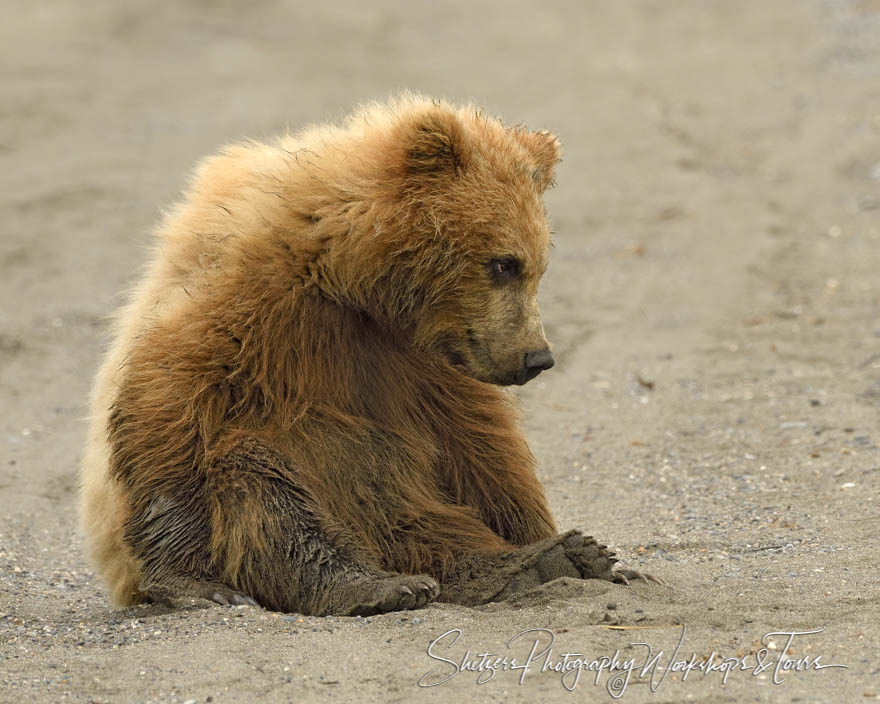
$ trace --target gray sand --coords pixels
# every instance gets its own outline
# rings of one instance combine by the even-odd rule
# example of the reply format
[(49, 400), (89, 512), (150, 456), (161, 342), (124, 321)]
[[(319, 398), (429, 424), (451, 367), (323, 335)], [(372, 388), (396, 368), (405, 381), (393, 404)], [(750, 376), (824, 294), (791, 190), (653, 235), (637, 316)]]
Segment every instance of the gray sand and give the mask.
[[(625, 702), (868, 701), (880, 698), (880, 545), (880, 428), (880, 2), (809, 1), (525, 3), (319, 3), (217, 3), (125, 2), (41, 3), (5, 0), (0, 35), (0, 696), (3, 702), (488, 701), (609, 701), (607, 672), (541, 670), (542, 658), (526, 669), (499, 669), (488, 684), (437, 657), (478, 666), (484, 651), (525, 661), (534, 635), (507, 642), (525, 629), (545, 628), (555, 636), (551, 665), (567, 653), (645, 661), (645, 642), (664, 653), (653, 674), (634, 671), (622, 694)], [(84, 557), (75, 519), (76, 466), (83, 445), (87, 392), (106, 338), (106, 317), (141, 267), (151, 225), (179, 191), (193, 162), (229, 141), (341, 116), (355, 103), (405, 87), (486, 105), (487, 111), (559, 134), (566, 153), (548, 202), (557, 235), (541, 301), (558, 366), (521, 390), (529, 437), (560, 528), (579, 527), (614, 546), (627, 564), (664, 577), (672, 588), (561, 580), (510, 603), (473, 608), (442, 606), (366, 619), (310, 618), (197, 603), (114, 612)], [(682, 633), (687, 628), (677, 659), (738, 656), (749, 671), (721, 672), (663, 672)], [(788, 654), (802, 669), (772, 678), (787, 640), (766, 632), (822, 630), (796, 637)], [(457, 627), (460, 639), (442, 638), (428, 657), (428, 644)]]

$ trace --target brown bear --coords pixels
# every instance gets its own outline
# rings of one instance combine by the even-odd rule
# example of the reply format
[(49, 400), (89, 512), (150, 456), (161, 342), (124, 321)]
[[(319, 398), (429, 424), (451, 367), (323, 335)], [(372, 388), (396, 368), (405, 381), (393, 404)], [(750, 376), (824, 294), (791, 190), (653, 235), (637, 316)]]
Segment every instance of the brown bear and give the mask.
[(229, 147), (199, 167), (184, 200), (165, 217), (148, 271), (118, 316), (112, 344), (93, 389), (91, 430), (82, 469), (82, 520), (93, 558), (116, 606), (173, 597), (198, 597), (310, 614), (366, 614), (420, 606), (434, 599), (470, 604), (483, 603), (562, 576), (624, 581), (641, 573), (615, 569), (613, 553), (575, 530), (558, 536), (506, 385), (523, 384), (553, 364), (536, 303), (538, 283), (547, 265), (549, 238), (542, 193), (551, 184), (560, 146), (552, 134), (506, 126), (470, 107), (460, 108), (408, 94), (382, 105), (365, 106), (343, 125), (312, 128), (269, 144), (251, 142)]

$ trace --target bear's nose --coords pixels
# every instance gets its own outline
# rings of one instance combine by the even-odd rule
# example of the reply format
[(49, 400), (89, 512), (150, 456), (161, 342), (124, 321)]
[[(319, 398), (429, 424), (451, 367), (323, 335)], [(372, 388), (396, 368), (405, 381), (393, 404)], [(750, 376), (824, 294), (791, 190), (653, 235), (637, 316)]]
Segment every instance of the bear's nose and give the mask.
[(551, 352), (548, 347), (544, 349), (530, 352), (525, 355), (525, 367), (531, 370), (536, 368), (539, 372), (553, 367), (555, 362)]
[(530, 352), (525, 354), (523, 367), (520, 373), (519, 383), (523, 384), (537, 376), (542, 371), (553, 367), (555, 363), (551, 351), (547, 348)]

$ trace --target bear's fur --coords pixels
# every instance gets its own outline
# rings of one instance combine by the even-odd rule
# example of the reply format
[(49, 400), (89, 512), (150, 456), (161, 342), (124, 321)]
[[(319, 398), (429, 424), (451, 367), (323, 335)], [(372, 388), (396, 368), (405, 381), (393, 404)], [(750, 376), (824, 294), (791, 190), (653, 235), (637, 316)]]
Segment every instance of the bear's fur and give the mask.
[(270, 144), (251, 142), (229, 147), (200, 166), (183, 201), (166, 216), (148, 272), (118, 316), (111, 347), (95, 384), (91, 430), (82, 469), (82, 521), (94, 560), (116, 606), (169, 597), (192, 596), (313, 614), (364, 614), (419, 606), (436, 597), (462, 603), (484, 602), (559, 576), (614, 578), (612, 553), (576, 531), (558, 536), (510, 398), (500, 385), (522, 383), (552, 364), (535, 302), (538, 282), (546, 266), (549, 236), (541, 194), (551, 183), (560, 148), (554, 136), (505, 125), (477, 112), (407, 94), (388, 104), (365, 107), (341, 126), (313, 128)]

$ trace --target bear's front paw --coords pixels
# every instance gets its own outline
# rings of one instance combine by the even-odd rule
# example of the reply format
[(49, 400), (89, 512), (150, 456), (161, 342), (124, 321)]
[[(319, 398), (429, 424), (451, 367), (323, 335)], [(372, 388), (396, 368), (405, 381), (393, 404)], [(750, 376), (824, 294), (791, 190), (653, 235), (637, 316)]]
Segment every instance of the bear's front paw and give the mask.
[(438, 583), (430, 577), (422, 575), (395, 575), (376, 579), (360, 586), (357, 602), (346, 611), (346, 615), (355, 616), (367, 616), (394, 611), (420, 608), (438, 597), (440, 589)]
[(592, 536), (584, 536), (580, 531), (573, 530), (527, 547), (522, 550), (533, 553), (523, 564), (517, 579), (518, 585), (530, 582), (537, 584), (548, 582), (561, 577), (612, 580), (612, 570), (616, 560), (613, 553), (608, 551), (607, 547), (596, 542)]
[(561, 544), (566, 557), (575, 567), (579, 573), (579, 576), (585, 579), (601, 579), (611, 581), (613, 577), (613, 567), (617, 561), (613, 552), (609, 551), (606, 545), (600, 544), (591, 536), (586, 536), (578, 531), (574, 530), (564, 534)]
[(628, 585), (630, 581), (641, 580), (666, 586), (663, 580), (650, 574), (627, 568), (613, 566), (618, 562), (613, 552), (609, 551), (605, 545), (599, 544), (590, 536), (584, 536), (578, 531), (570, 531), (565, 537), (563, 544), (566, 551), (566, 556), (577, 566), (583, 578), (597, 578)]

